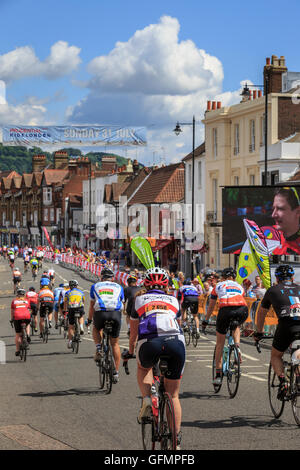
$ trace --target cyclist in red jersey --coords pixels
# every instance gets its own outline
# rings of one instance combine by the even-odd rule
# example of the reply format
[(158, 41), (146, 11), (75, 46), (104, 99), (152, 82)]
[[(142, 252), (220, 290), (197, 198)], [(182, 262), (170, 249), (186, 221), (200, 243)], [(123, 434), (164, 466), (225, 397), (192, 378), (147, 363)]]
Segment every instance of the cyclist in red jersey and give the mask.
[(13, 300), (11, 304), (11, 320), (14, 324), (16, 334), (15, 338), (16, 350), (15, 355), (18, 356), (20, 355), (20, 345), (22, 338), (22, 331), (21, 324), (25, 322), (27, 326), (26, 329), (28, 344), (30, 341), (29, 331), (30, 329), (30, 322), (31, 314), (30, 316), (29, 306), (28, 302), (25, 297), (26, 291), (23, 289), (18, 289), (16, 299)]

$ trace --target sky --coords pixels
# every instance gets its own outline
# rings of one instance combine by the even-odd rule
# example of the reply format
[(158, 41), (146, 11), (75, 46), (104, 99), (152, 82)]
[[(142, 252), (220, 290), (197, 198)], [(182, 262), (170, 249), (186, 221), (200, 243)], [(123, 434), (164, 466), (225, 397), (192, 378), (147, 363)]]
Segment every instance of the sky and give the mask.
[[(99, 124), (147, 127), (147, 147), (102, 148), (98, 150), (111, 151), (129, 158), (135, 158), (147, 165), (178, 162), (192, 150), (192, 118), (196, 118), (196, 147), (204, 141), (203, 119), (207, 100), (221, 101), (223, 106), (238, 103), (244, 82), (261, 85), (266, 57), (285, 55), (287, 68), (291, 71), (300, 71), (299, 38), (300, 34), (297, 21), (300, 11), (300, 0), (290, 0), (286, 9), (281, 0), (241, 2), (235, 0), (210, 2), (199, 0), (154, 0), (150, 2), (131, 0), (113, 0), (106, 2), (99, 0), (0, 0), (0, 127), (5, 124), (28, 125)], [(177, 121), (187, 124), (178, 138), (173, 131)]]

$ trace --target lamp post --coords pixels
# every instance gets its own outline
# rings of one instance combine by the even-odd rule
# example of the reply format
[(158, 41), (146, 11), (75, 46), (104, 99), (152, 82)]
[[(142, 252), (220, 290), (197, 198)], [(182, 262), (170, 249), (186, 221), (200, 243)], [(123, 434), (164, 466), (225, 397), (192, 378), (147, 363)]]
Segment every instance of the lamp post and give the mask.
[(268, 185), (267, 179), (268, 161), (268, 103), (269, 83), (269, 79), (268, 75), (265, 75), (265, 81), (264, 85), (249, 85), (245, 84), (244, 88), (241, 94), (241, 96), (245, 97), (249, 97), (250, 95), (250, 91), (248, 87), (255, 87), (264, 88), (265, 98), (265, 115), (264, 136), (265, 149), (264, 162), (264, 174), (265, 172), (264, 186)]
[[(191, 123), (181, 123), (177, 122), (175, 129), (173, 130), (176, 135), (179, 136), (182, 131), (181, 127), (179, 126), (192, 126), (192, 242), (193, 244), (194, 234), (194, 184), (195, 162), (195, 117), (194, 115)], [(192, 244), (191, 247), (191, 277), (193, 277), (193, 255)]]

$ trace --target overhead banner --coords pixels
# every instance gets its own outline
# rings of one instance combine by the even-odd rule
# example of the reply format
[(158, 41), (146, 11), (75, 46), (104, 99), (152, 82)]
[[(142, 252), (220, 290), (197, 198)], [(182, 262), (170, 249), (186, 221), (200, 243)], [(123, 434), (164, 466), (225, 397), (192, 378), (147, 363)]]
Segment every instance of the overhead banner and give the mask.
[(116, 146), (129, 145), (146, 145), (146, 127), (140, 127), (136, 128), (115, 126), (23, 126), (18, 126), (12, 125), (2, 127), (2, 137), (4, 145), (15, 145), (28, 146), (52, 144), (59, 145), (67, 145), (86, 146), (101, 145), (105, 146), (110, 145)]

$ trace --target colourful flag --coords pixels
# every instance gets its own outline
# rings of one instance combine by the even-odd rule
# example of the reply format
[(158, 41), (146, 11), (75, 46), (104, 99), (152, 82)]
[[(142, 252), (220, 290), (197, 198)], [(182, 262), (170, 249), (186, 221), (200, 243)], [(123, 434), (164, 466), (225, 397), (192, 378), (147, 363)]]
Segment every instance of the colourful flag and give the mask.
[(265, 235), (255, 222), (245, 219), (243, 220), (247, 236), (247, 240), (242, 249), (239, 259), (239, 263), (237, 273), (237, 282), (241, 283), (245, 279), (255, 270), (257, 270), (258, 274), (261, 278), (264, 286), (267, 290), (271, 285), (271, 278), (269, 256), (271, 253)]
[(50, 237), (46, 228), (47, 227), (42, 226), (44, 227), (42, 227), (46, 238), (52, 250), (54, 251), (54, 247), (51, 241)]
[(203, 283), (200, 276), (198, 275), (197, 274), (197, 278), (201, 287), (203, 290), (204, 291), (205, 290), (204, 287)]
[(134, 252), (145, 268), (148, 269), (155, 267), (155, 264), (151, 247), (150, 243), (145, 238), (138, 236), (132, 239), (130, 246), (131, 248)]

